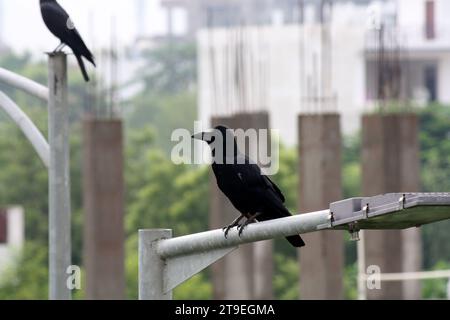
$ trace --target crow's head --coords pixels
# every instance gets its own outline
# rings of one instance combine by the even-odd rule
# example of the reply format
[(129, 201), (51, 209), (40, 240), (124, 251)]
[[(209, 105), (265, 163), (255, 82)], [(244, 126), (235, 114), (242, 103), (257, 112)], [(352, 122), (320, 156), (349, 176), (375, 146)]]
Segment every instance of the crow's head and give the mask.
[(233, 157), (237, 155), (238, 151), (236, 142), (233, 130), (223, 125), (220, 125), (215, 127), (213, 131), (203, 132), (199, 133), (192, 136), (193, 139), (201, 140), (207, 143), (211, 148), (212, 154), (216, 163), (218, 160), (222, 160), (228, 157)]
[(220, 139), (222, 140), (225, 145), (228, 141), (229, 142), (233, 143), (235, 138), (232, 130), (229, 128), (225, 126), (221, 125), (215, 127), (212, 131), (203, 132), (192, 135), (193, 140), (194, 139), (201, 140), (209, 144), (210, 145), (219, 140)]

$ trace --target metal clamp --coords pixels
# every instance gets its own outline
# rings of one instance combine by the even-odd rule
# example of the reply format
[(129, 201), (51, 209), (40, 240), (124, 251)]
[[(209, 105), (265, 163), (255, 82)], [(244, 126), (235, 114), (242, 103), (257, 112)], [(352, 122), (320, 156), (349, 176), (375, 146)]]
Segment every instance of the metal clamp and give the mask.
[(368, 219), (369, 217), (369, 213), (370, 207), (369, 209), (369, 204), (366, 204), (362, 209), (364, 217), (364, 218)]
[(398, 201), (399, 203), (400, 210), (404, 210), (405, 208), (406, 198), (406, 194), (403, 194), (402, 197), (400, 197)]

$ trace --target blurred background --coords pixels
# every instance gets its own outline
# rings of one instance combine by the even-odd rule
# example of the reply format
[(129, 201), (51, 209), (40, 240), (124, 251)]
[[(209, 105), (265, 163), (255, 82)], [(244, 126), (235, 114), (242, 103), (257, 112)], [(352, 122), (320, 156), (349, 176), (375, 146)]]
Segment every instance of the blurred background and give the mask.
[[(95, 56), (98, 67), (90, 70), (93, 80), (86, 86), (71, 55), (69, 72), (71, 141), (72, 261), (83, 268), (83, 287), (73, 293), (75, 299), (138, 298), (137, 230), (145, 228), (172, 228), (176, 236), (221, 227), (238, 215), (218, 192), (207, 166), (175, 165), (171, 160), (173, 129), (184, 128), (192, 131), (196, 119), (208, 126), (220, 123), (236, 128), (278, 129), (281, 142), (280, 169), (274, 179), (285, 194), (290, 212), (299, 213), (327, 208), (330, 202), (357, 196), (370, 196), (387, 192), (450, 192), (450, 19), (450, 1), (443, 0), (135, 0), (60, 0)], [(247, 245), (174, 290), (174, 299), (357, 299), (357, 249), (347, 232), (322, 233), (307, 236), (307, 248), (299, 252), (279, 240)], [(17, 127), (0, 111), (0, 299), (47, 299), (48, 293), (48, 178), (45, 168)], [(450, 220), (407, 231), (366, 232), (364, 252), (366, 263), (379, 265), (384, 273), (450, 269)], [(38, 1), (0, 0), (0, 66), (47, 85), (47, 53), (59, 44), (41, 21)], [(383, 283), (383, 289), (367, 293), (369, 299), (446, 299), (449, 290), (447, 278)], [(25, 111), (45, 134), (47, 130), (47, 105), (0, 83), (0, 88)], [(95, 182), (119, 172), (116, 180), (104, 180), (118, 188), (94, 187)], [(120, 125), (104, 128), (116, 140), (110, 141), (95, 128), (113, 123)], [(108, 162), (111, 172), (102, 173), (91, 163)], [(115, 219), (107, 219), (113, 203)], [(116, 149), (103, 150), (104, 144)]]

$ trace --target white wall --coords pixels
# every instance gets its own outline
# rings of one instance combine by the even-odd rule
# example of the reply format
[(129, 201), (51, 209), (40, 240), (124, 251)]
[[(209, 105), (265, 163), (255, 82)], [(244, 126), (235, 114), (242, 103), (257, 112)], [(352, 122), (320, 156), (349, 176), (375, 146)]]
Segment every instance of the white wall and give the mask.
[(6, 268), (8, 268), (14, 260), (17, 253), (19, 253), (23, 246), (25, 238), (24, 233), (24, 213), (22, 207), (12, 207), (7, 210), (7, 245), (0, 245), (0, 284), (2, 279), (2, 274)]
[(425, 0), (397, 0), (398, 12), (397, 18), (398, 20), (398, 26), (403, 27), (415, 27), (419, 26), (422, 28), (425, 24)]
[(439, 61), (438, 66), (438, 100), (442, 103), (446, 104), (450, 104), (450, 54), (448, 54), (443, 56)]

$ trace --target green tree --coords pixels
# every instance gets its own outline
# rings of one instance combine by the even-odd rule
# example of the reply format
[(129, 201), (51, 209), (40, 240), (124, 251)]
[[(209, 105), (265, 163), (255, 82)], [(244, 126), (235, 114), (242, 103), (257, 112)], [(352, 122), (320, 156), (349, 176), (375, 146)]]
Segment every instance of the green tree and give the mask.
[[(431, 105), (420, 112), (420, 127), (421, 131), (420, 135), (421, 151), (421, 178), (423, 191), (428, 192), (450, 192), (450, 107), (439, 105)], [(450, 221), (445, 221), (428, 225), (423, 227), (423, 235), (424, 255), (424, 264), (425, 268), (431, 268), (440, 261), (450, 261), (450, 234), (448, 231), (450, 228)]]

